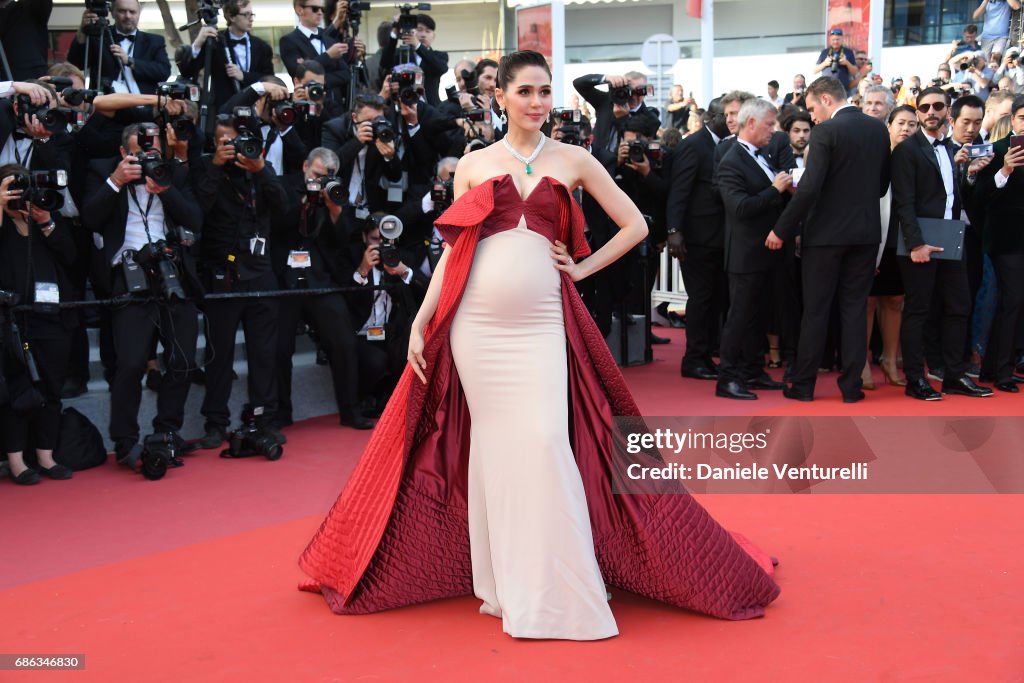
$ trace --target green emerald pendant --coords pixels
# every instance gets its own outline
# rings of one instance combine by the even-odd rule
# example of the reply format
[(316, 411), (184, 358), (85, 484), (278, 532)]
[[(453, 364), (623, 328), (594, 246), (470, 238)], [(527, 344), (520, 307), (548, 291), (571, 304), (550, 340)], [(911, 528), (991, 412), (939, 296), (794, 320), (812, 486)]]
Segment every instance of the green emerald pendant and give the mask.
[(532, 169), (531, 165), (527, 162), (525, 170), (527, 175), (532, 175)]

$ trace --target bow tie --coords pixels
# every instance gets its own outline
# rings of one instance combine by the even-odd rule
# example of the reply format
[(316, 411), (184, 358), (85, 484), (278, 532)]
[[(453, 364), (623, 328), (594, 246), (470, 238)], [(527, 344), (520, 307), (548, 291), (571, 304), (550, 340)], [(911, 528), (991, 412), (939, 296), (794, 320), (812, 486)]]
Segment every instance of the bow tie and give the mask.
[(242, 45), (246, 45), (248, 41), (246, 37), (238, 39), (234, 39), (229, 37), (227, 39), (227, 45), (232, 48), (236, 46)]
[(800, 158), (801, 160), (804, 156), (804, 154), (802, 153), (796, 154), (795, 152), (794, 157), (796, 158)]
[(946, 141), (943, 137), (943, 139), (938, 139), (933, 141), (932, 143), (933, 147), (945, 147), (946, 145)]
[(117, 42), (121, 42), (126, 40), (133, 43), (135, 42), (136, 37), (134, 34), (128, 35), (123, 34), (118, 32), (116, 35), (117, 39)]
[(323, 38), (321, 33), (318, 30), (318, 32), (310, 34), (309, 39), (310, 41), (317, 40), (323, 42)]

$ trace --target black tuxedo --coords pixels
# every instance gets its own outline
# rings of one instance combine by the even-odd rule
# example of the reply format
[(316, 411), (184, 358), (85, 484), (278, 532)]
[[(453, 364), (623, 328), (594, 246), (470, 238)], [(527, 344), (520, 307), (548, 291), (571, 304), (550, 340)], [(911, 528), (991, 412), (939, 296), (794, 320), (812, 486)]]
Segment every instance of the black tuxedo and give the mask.
[[(23, 81), (37, 78), (46, 75), (48, 62), (47, 53), (49, 42), (48, 26), (53, 4), (52, 0), (21, 0), (0, 10), (0, 38), (13, 74), (10, 78), (16, 81)], [(0, 69), (0, 80), (6, 80), (10, 77)]]
[(726, 269), (729, 273), (730, 307), (722, 335), (719, 383), (740, 382), (757, 377), (763, 372), (763, 349), (769, 312), (772, 308), (772, 271), (781, 264), (784, 252), (768, 250), (764, 242), (786, 204), (788, 196), (777, 191), (766, 173), (741, 143), (735, 143), (725, 155), (717, 168), (717, 186), (725, 209), (725, 247)]
[(865, 329), (868, 296), (873, 281), (877, 251), (881, 241), (881, 222), (879, 199), (888, 191), (890, 172), (889, 135), (884, 125), (853, 107), (845, 107), (812, 130), (808, 150), (808, 162), (798, 188), (776, 224), (775, 233), (784, 240), (791, 241), (801, 232), (801, 259), (804, 306), (797, 359), (793, 371), (793, 389), (802, 394), (813, 394), (833, 301), (838, 290), (841, 326), (842, 370), (838, 383), (844, 397), (858, 396), (867, 351)]
[[(790, 146), (788, 134), (781, 131), (775, 131), (769, 143), (762, 151), (772, 168), (778, 171), (788, 171), (796, 167), (795, 157)], [(737, 142), (735, 134), (723, 139), (720, 144), (716, 146), (714, 157), (714, 167), (716, 172), (723, 158)]]
[(716, 142), (709, 129), (705, 127), (696, 133), (683, 139), (673, 152), (666, 210), (667, 229), (675, 229), (683, 236), (687, 254), (680, 262), (687, 298), (686, 352), (681, 364), (685, 370), (711, 365), (714, 341), (718, 336), (727, 299), (727, 283), (724, 270), (724, 212), (720, 197), (714, 189), (713, 182)]
[[(212, 47), (207, 42), (197, 56), (193, 57), (191, 49), (183, 50), (178, 65), (182, 76), (198, 83), (201, 70), (205, 67), (206, 52), (211, 49), (211, 87), (213, 94), (213, 109), (219, 110), (226, 101), (236, 94), (235, 83), (239, 84), (240, 90), (266, 77), (274, 75), (272, 47), (261, 39), (251, 34), (247, 36), (249, 47), (249, 59), (248, 70), (243, 70), (243, 78), (240, 83), (226, 74), (227, 63), (237, 64), (235, 50), (227, 47), (230, 36), (227, 30), (221, 30)], [(239, 64), (240, 68), (245, 65)]]
[[(966, 268), (963, 260), (952, 261), (933, 258), (927, 263), (913, 263), (908, 255), (899, 259), (906, 294), (901, 327), (901, 342), (907, 379), (911, 382), (924, 377), (924, 330), (932, 305), (941, 306), (941, 348), (946, 382), (957, 381), (965, 372), (964, 349), (971, 306)], [(900, 236), (910, 251), (924, 243), (917, 217), (944, 218), (947, 202), (947, 194), (936, 153), (930, 138), (920, 131), (896, 147), (892, 155), (893, 212), (899, 218)], [(959, 218), (962, 190), (959, 186), (951, 145), (946, 139), (939, 147), (940, 152), (948, 157), (953, 175), (953, 219)]]
[[(140, 30), (135, 33), (134, 46), (130, 54), (134, 60), (133, 76), (142, 94), (156, 94), (157, 83), (167, 81), (171, 72), (164, 39), (161, 35), (146, 33)], [(112, 55), (109, 50), (113, 33), (117, 31), (112, 27), (102, 35), (102, 77), (105, 82), (112, 82), (119, 79), (122, 68), (122, 62)], [(73, 40), (68, 52), (68, 61), (85, 71), (86, 65), (85, 45)], [(98, 37), (89, 40), (89, 65), (91, 69), (92, 87), (99, 87), (95, 82), (97, 65), (96, 58)]]
[(321, 30), (324, 53), (319, 55), (310, 39), (297, 28), (291, 32), (281, 37), (279, 43), (279, 52), (281, 59), (289, 73), (293, 75), (297, 73), (298, 59), (301, 58), (305, 61), (318, 61), (325, 69), (325, 87), (334, 93), (338, 101), (346, 101), (351, 77), (351, 70), (344, 55), (339, 59), (333, 59), (327, 55), (326, 50), (332, 45), (339, 41), (333, 37), (331, 33)]
[[(419, 66), (423, 71), (423, 85), (426, 99), (429, 104), (435, 107), (439, 106), (441, 102), (439, 88), (440, 79), (447, 73), (449, 56), (447, 52), (434, 50), (420, 43), (414, 53), (419, 57)], [(380, 63), (381, 80), (390, 73), (396, 64), (396, 50), (400, 40), (396, 38), (390, 38), (388, 43), (382, 48)]]
[[(370, 212), (387, 209), (387, 191), (380, 186), (381, 177), (393, 182), (399, 182), (402, 177), (402, 164), (397, 154), (390, 160), (385, 160), (371, 141), (366, 145), (367, 151), (363, 170), (366, 193), (363, 201)], [(346, 190), (352, 177), (353, 169), (363, 145), (354, 134), (352, 119), (346, 115), (327, 122), (324, 126), (322, 138), (322, 145), (334, 151), (339, 155), (340, 161), (339, 175)]]
[[(627, 117), (615, 118), (613, 111), (613, 104), (609, 93), (598, 90), (596, 87), (603, 82), (603, 75), (597, 74), (583, 75), (574, 80), (573, 86), (583, 99), (593, 106), (597, 117), (593, 132), (594, 136), (592, 147), (596, 156), (611, 149), (614, 135), (615, 147), (622, 136), (622, 128)], [(656, 120), (660, 120), (656, 109), (650, 108), (643, 102), (635, 113), (649, 116)]]

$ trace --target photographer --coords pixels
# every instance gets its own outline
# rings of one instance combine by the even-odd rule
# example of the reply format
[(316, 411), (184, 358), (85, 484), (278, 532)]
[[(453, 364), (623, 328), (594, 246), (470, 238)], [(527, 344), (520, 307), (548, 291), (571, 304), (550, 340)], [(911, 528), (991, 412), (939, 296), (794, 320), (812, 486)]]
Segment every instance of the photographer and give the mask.
[(783, 104), (787, 105), (792, 104), (804, 108), (805, 104), (806, 78), (801, 74), (797, 74), (793, 80), (793, 91), (787, 94), (784, 99)]
[(297, 122), (303, 140), (309, 149), (319, 146), (324, 122), (345, 114), (342, 104), (334, 97), (334, 92), (326, 90), (324, 68), (317, 62), (304, 62), (297, 67), (297, 71), (293, 79), (293, 100), (311, 102), (309, 114), (301, 121)]
[(355, 55), (349, 56), (349, 52), (363, 50), (361, 42), (343, 42), (319, 28), (324, 17), (324, 0), (293, 0), (293, 7), (299, 21), (298, 25), (292, 32), (281, 36), (279, 44), (279, 54), (289, 74), (295, 76), (299, 62), (317, 61), (324, 67), (326, 86), (334, 95), (338, 102), (346, 102), (351, 77), (350, 60), (354, 59)]
[[(58, 108), (56, 96), (51, 86), (43, 81), (30, 81), (16, 85), (16, 98), (0, 100), (0, 164), (17, 164), (33, 170), (40, 169), (70, 169), (74, 141), (67, 133), (68, 122), (75, 112), (67, 108)], [(40, 94), (39, 87), (45, 91), (45, 101), (37, 104)]]
[(426, 101), (434, 107), (440, 106), (439, 86), (440, 78), (448, 71), (448, 53), (433, 50), (432, 45), (436, 37), (436, 23), (428, 14), (417, 14), (415, 29), (403, 31), (403, 15), (396, 16), (389, 38), (389, 43), (385, 46), (381, 59), (382, 73), (390, 73), (396, 65), (401, 64), (398, 60), (398, 49), (399, 43), (410, 48), (415, 65), (421, 68), (424, 74), (424, 88)]
[[(607, 166), (614, 161), (622, 136), (622, 131), (626, 118), (630, 114), (646, 115), (659, 122), (657, 110), (647, 107), (645, 100), (648, 90), (646, 76), (638, 72), (629, 72), (624, 75), (602, 75), (594, 74), (582, 76), (574, 80), (573, 85), (576, 90), (595, 110), (597, 118), (594, 128), (593, 154)], [(602, 84), (608, 84), (608, 92), (603, 92), (596, 87)]]
[(177, 162), (164, 162), (159, 130), (155, 124), (130, 124), (122, 133), (121, 158), (91, 161), (82, 210), (85, 227), (91, 230), (107, 267), (107, 288), (116, 297), (124, 297), (138, 288), (161, 301), (130, 301), (111, 310), (116, 369), (112, 384), (110, 432), (119, 461), (135, 452), (139, 436), (137, 414), (141, 396), (141, 382), (156, 335), (168, 353), (166, 374), (161, 383), (153, 431), (176, 436), (183, 423), (184, 408), (190, 386), (189, 373), (194, 367), (198, 324), (196, 307), (183, 296), (199, 293), (190, 250), (201, 225), (201, 211), (193, 195), (186, 168)]
[[(348, 277), (352, 267), (348, 259), (348, 243), (341, 224), (343, 196), (341, 185), (336, 176), (339, 162), (337, 155), (325, 147), (312, 150), (303, 166), (303, 176), (289, 181), (290, 195), (299, 198), (289, 209), (288, 219), (283, 223), (291, 228), (279, 238), (272, 252), (275, 269), (284, 289), (313, 289), (351, 285)], [(357, 399), (359, 371), (353, 325), (346, 300), (341, 293), (293, 298), (281, 305), (277, 323), (278, 336), (277, 343), (278, 405), (276, 425), (286, 426), (292, 423), (292, 358), (295, 348), (296, 329), (300, 320), (304, 320), (318, 337), (329, 361), (341, 424), (358, 429), (371, 429), (375, 423), (360, 413)]]
[[(284, 187), (265, 160), (254, 140), (252, 121), (220, 114), (215, 130), (216, 150), (212, 157), (203, 157), (197, 176), (197, 194), (204, 217), (204, 235), (201, 252), (200, 267), (207, 293), (242, 293), (276, 290), (278, 285), (271, 264), (270, 226), (283, 220), (288, 201)], [(201, 411), (206, 419), (205, 435), (199, 444), (204, 448), (215, 448), (225, 440), (230, 420), (228, 404), (231, 392), (236, 330), (241, 321), (244, 329), (248, 370), (249, 405), (261, 430), (267, 428), (276, 410), (277, 392), (275, 367), (278, 306), (277, 300), (260, 298), (207, 300), (203, 308), (209, 325), (208, 342), (213, 346), (213, 357), (206, 369), (206, 392)]]
[(992, 78), (994, 82), (998, 83), (1004, 78), (1009, 78), (1013, 86), (1011, 92), (1018, 94), (1024, 93), (1024, 70), (1020, 63), (1020, 56), (1021, 52), (1020, 48), (1014, 47), (1007, 50), (1006, 54), (1003, 58), (999, 68), (994, 74)]
[(47, 28), (53, 5), (52, 0), (20, 0), (0, 3), (0, 43), (5, 51), (12, 73), (0, 72), (0, 78), (11, 78), (17, 80), (23, 80), (37, 77), (46, 71), (47, 63), (47, 51), (50, 39)]
[[(103, 85), (96, 80), (98, 72), (102, 71), (104, 83), (110, 82), (116, 92), (152, 94), (156, 92), (157, 83), (167, 80), (171, 71), (164, 40), (160, 35), (142, 32), (137, 29), (140, 12), (139, 0), (115, 0), (112, 8), (114, 27), (109, 27), (105, 16), (101, 18), (96, 10), (104, 7), (104, 2), (90, 3), (83, 16), (81, 25), (68, 51), (68, 61), (91, 74), (91, 87), (98, 89)], [(89, 38), (89, 54), (85, 55), (87, 34)]]
[(952, 78), (951, 83), (959, 86), (962, 94), (973, 94), (979, 97), (984, 101), (988, 98), (990, 84), (993, 77), (993, 71), (987, 67), (987, 61), (982, 56), (965, 56), (959, 63), (959, 68)]
[(857, 71), (856, 59), (852, 49), (843, 46), (843, 31), (839, 28), (834, 28), (829, 31), (829, 43), (827, 48), (822, 50), (819, 56), (814, 69), (814, 74), (836, 77), (849, 92), (851, 80)]
[(200, 73), (206, 62), (206, 54), (210, 49), (210, 86), (213, 93), (212, 104), (216, 111), (239, 90), (260, 81), (265, 77), (274, 75), (272, 47), (264, 41), (252, 34), (255, 15), (249, 0), (227, 0), (222, 7), (227, 24), (226, 30), (218, 31), (215, 24), (202, 26), (189, 49), (183, 49), (178, 54), (178, 66), (182, 76), (199, 84)]
[[(65, 220), (56, 212), (61, 195), (56, 183), (30, 181), (29, 171), (22, 166), (7, 164), (0, 168), (0, 290), (16, 295), (22, 304), (36, 304), (34, 310), (18, 312), (0, 310), (0, 335), (7, 340), (6, 378), (12, 403), (0, 409), (0, 433), (15, 484), (26, 485), (39, 483), (41, 474), (25, 465), (24, 453), (28, 444), (34, 445), (40, 469), (52, 479), (71, 479), (71, 469), (54, 463), (53, 452), (59, 432), (61, 409), (60, 397), (70, 349), (69, 333), (74, 324), (72, 311), (63, 314), (54, 306), (48, 310), (40, 308), (46, 304), (55, 304), (70, 297), (70, 289), (64, 269), (73, 263), (75, 256), (74, 242)], [(55, 172), (44, 173), (46, 181), (52, 180)]]
[(418, 203), (405, 212), (401, 217), (409, 235), (422, 235), (425, 239), (406, 238), (404, 242), (413, 256), (409, 263), (420, 264), (420, 270), (429, 276), (436, 267), (441, 255), (443, 239), (434, 225), (435, 221), (454, 202), (454, 175), (459, 159), (453, 155), (438, 160), (430, 190), (422, 195)]
[[(356, 342), (359, 364), (359, 377), (362, 394), (374, 400), (376, 407), (371, 414), (378, 414), (384, 408), (405, 365), (411, 324), (430, 281), (422, 272), (406, 265), (413, 260), (410, 253), (397, 247), (396, 240), (382, 240), (382, 228), (393, 229), (388, 223), (395, 217), (377, 213), (362, 222), (362, 244), (351, 248), (352, 261), (359, 264), (349, 277), (364, 290), (347, 294), (357, 337)], [(377, 289), (388, 285), (393, 285), (388, 289)]]
[(387, 191), (382, 187), (382, 178), (385, 183), (400, 183), (402, 179), (402, 164), (397, 155), (396, 142), (397, 134), (392, 124), (384, 116), (384, 99), (378, 95), (364, 94), (357, 96), (354, 109), (350, 115), (337, 118), (326, 123), (323, 132), (323, 146), (337, 153), (340, 160), (339, 175), (347, 192), (347, 204), (343, 212), (348, 226), (360, 224), (374, 211), (383, 211), (388, 201)]
[[(262, 145), (264, 158), (271, 166), (274, 174), (282, 176), (299, 171), (308, 151), (300, 132), (293, 123), (285, 120), (279, 114), (279, 108), (288, 106), (288, 88), (277, 76), (269, 76), (243, 90), (228, 100), (221, 109), (221, 115), (235, 114), (239, 107), (252, 109), (257, 120), (248, 124), (250, 131), (259, 137)], [(296, 121), (301, 121), (300, 117), (296, 115)]]
[(962, 39), (956, 39), (952, 41), (951, 48), (945, 60), (948, 62), (958, 55), (965, 53), (977, 53), (982, 50), (982, 46), (978, 41), (978, 27), (974, 24), (968, 24), (963, 30)]

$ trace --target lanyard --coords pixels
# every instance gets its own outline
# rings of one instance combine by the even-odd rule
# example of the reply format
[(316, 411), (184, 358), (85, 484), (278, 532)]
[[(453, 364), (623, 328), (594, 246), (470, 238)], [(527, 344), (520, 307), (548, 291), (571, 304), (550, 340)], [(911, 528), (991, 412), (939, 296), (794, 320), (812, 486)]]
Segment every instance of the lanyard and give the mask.
[(18, 165), (28, 168), (33, 151), (33, 140), (29, 140), (29, 142), (24, 160), (22, 160), (18, 147), (19, 140), (13, 139), (12, 135), (12, 145), (15, 158)]
[(148, 196), (147, 205), (144, 212), (137, 198), (137, 194), (133, 185), (129, 185), (128, 188), (130, 197), (139, 211), (147, 238), (147, 239), (151, 244), (153, 242), (148, 223), (148, 215), (154, 202), (154, 196), (151, 192)]

